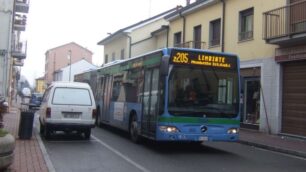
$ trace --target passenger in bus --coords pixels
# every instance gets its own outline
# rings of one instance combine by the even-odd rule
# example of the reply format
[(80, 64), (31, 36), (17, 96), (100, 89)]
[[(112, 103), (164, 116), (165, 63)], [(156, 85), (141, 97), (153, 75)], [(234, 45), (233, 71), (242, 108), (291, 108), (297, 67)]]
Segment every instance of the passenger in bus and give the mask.
[(197, 94), (196, 92), (191, 85), (188, 85), (185, 90), (185, 101), (191, 103), (197, 103)]

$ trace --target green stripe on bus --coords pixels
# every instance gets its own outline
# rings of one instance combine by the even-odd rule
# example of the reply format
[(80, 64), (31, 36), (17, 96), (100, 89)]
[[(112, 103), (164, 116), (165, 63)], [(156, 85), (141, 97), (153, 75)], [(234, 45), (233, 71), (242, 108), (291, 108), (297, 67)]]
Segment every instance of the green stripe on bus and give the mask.
[(159, 122), (163, 122), (180, 123), (198, 123), (215, 124), (239, 124), (240, 122), (239, 120), (229, 119), (207, 119), (203, 118), (189, 117), (159, 117)]

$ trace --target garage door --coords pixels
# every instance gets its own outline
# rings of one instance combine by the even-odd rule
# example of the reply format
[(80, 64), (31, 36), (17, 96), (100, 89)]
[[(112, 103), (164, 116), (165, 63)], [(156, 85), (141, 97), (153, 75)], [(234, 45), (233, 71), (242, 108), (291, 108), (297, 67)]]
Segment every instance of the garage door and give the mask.
[(302, 136), (306, 136), (306, 61), (297, 61), (293, 62), (288, 62), (283, 64), (283, 90), (282, 123), (282, 132), (285, 133)]

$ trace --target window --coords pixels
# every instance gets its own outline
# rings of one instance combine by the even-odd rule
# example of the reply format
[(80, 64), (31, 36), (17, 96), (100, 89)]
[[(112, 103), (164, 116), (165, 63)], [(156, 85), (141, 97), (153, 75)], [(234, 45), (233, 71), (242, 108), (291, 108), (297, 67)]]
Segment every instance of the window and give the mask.
[(241, 41), (251, 39), (253, 38), (253, 22), (254, 10), (255, 9), (251, 8), (240, 12), (240, 19), (239, 36), (239, 41)]
[(106, 53), (105, 58), (104, 62), (105, 60), (105, 64), (108, 63), (108, 55)]
[[(92, 105), (92, 103), (89, 90), (88, 89), (76, 88), (66, 88), (62, 87), (64, 88), (57, 88), (55, 89), (52, 101), (52, 104), (63, 105), (79, 105), (88, 106)], [(74, 97), (78, 97), (77, 99)]]
[(178, 32), (174, 34), (174, 47), (180, 47), (182, 35), (181, 36), (181, 32)]
[(115, 52), (113, 52), (112, 55), (112, 61), (115, 61)]
[(211, 21), (210, 24), (210, 46), (213, 46), (220, 45), (221, 25), (221, 19), (216, 19), (218, 20)]
[(123, 60), (124, 58), (124, 51), (125, 53), (124, 49), (121, 49), (120, 59)]
[(195, 26), (194, 29), (194, 46), (193, 44), (194, 48), (201, 49), (201, 25), (197, 25), (199, 26)]

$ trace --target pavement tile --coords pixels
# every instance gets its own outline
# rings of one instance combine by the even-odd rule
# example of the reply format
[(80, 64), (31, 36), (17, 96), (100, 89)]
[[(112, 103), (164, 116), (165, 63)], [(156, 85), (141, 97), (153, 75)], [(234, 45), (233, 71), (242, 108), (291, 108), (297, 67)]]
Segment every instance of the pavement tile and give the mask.
[(6, 129), (15, 137), (16, 141), (14, 153), (14, 161), (7, 171), (10, 172), (46, 172), (49, 170), (48, 169), (38, 142), (36, 135), (33, 132), (32, 138), (27, 140), (22, 140), (18, 138), (18, 132), (20, 116), (20, 112), (18, 108), (12, 108), (9, 113), (5, 114), (4, 119), (4, 128)]

